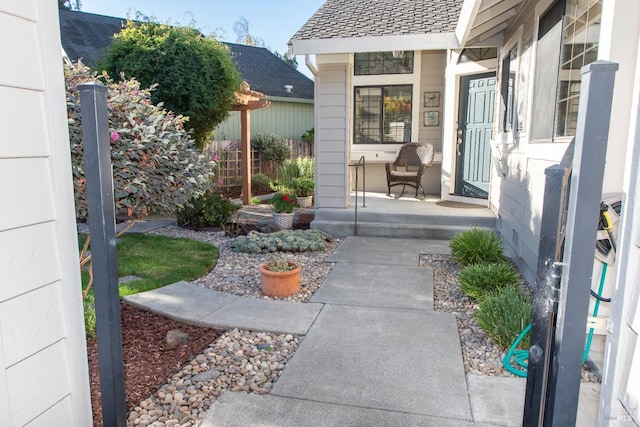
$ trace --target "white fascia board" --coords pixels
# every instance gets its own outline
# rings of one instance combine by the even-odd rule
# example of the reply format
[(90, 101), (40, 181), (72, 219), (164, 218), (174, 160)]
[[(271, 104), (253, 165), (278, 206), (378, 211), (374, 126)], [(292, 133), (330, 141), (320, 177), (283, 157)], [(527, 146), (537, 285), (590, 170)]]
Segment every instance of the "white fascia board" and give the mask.
[(468, 40), (472, 28), (477, 15), (483, 0), (464, 0), (456, 28), (455, 33), (461, 47), (463, 47)]
[(425, 34), (400, 35), (392, 36), (377, 36), (346, 38), (292, 40), (292, 44), (294, 55), (313, 54), (351, 53), (402, 50), (434, 50), (455, 49), (460, 46), (454, 32), (449, 33)]

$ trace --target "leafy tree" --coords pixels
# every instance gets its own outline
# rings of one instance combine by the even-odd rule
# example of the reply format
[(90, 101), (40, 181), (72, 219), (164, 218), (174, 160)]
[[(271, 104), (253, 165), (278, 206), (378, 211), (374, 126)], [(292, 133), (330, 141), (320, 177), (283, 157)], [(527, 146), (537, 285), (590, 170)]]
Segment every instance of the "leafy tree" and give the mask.
[(242, 16), (239, 20), (235, 22), (233, 28), (235, 33), (237, 37), (236, 41), (239, 43), (250, 46), (261, 47), (265, 47), (265, 44), (262, 38), (251, 35), (251, 25), (247, 19)]
[(193, 136), (201, 148), (217, 125), (225, 119), (235, 100), (235, 91), (239, 88), (240, 77), (233, 64), (227, 47), (213, 39), (204, 37), (196, 29), (149, 22), (135, 22), (129, 21), (124, 29), (115, 36), (104, 61), (98, 65), (110, 75), (119, 75), (123, 72), (124, 78), (136, 78), (144, 88), (158, 83), (157, 88), (152, 92), (151, 99), (154, 103), (162, 102), (165, 108), (190, 118), (189, 124), (193, 129)]
[[(201, 195), (209, 188), (214, 176), (211, 162), (197, 148), (184, 127), (187, 118), (166, 111), (151, 101), (151, 89), (141, 89), (140, 83), (134, 79), (116, 83), (104, 72), (100, 79), (107, 84), (111, 151), (113, 170), (115, 206), (118, 210), (127, 209), (136, 214), (173, 212), (187, 204), (190, 199)], [(65, 75), (67, 94), (68, 121), (72, 160), (72, 166), (77, 218), (87, 219), (86, 181), (84, 167), (79, 92), (76, 85), (96, 80), (96, 76), (85, 66), (79, 63), (71, 66), (65, 64)]]

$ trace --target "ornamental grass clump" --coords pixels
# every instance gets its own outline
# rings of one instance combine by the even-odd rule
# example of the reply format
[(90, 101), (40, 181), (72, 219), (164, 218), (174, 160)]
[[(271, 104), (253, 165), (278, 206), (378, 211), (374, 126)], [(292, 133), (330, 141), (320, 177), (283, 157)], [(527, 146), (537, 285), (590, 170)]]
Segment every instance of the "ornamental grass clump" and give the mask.
[(275, 193), (270, 202), (272, 205), (276, 213), (292, 213), (295, 207), (298, 207), (297, 198), (293, 195), (286, 194), (279, 192)]
[[(505, 349), (509, 348), (513, 342), (532, 320), (532, 305), (531, 298), (523, 293), (518, 289), (514, 287), (506, 287), (496, 292), (488, 294), (481, 300), (478, 311), (474, 314), (478, 323), (481, 327), (494, 341)], [(520, 343), (521, 348), (529, 348), (530, 340), (528, 336)]]
[(450, 242), (450, 246), (453, 258), (458, 262), (464, 266), (482, 263), (502, 263), (506, 261), (506, 257), (503, 254), (502, 244), (498, 235), (487, 230), (474, 228), (458, 234)]
[(519, 275), (512, 265), (505, 263), (482, 263), (480, 264), (468, 265), (461, 270), (458, 277), (460, 289), (467, 295), (479, 301), (486, 295), (492, 292), (498, 291), (506, 287), (517, 287), (519, 283)]

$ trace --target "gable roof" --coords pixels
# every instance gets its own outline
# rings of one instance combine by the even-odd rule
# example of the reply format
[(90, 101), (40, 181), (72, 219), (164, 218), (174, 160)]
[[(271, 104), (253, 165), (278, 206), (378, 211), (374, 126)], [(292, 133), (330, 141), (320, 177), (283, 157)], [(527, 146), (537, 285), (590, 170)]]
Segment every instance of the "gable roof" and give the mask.
[(332, 53), (405, 49), (436, 48), (447, 48), (458, 47), (455, 32), (463, 0), (327, 0), (315, 14), (295, 33), (290, 42), (296, 54), (317, 53)]
[[(225, 43), (230, 49), (232, 57), (238, 71), (244, 79), (250, 84), (252, 89), (273, 97), (314, 99), (314, 83), (306, 76), (289, 65), (267, 49), (262, 47), (256, 47), (231, 43)], [(292, 86), (291, 92), (288, 92), (285, 86)]]
[[(314, 100), (314, 83), (302, 73), (291, 67), (267, 49), (228, 43), (223, 43), (228, 46), (236, 67), (242, 78), (250, 84), (252, 90), (260, 92), (268, 96), (296, 99), (305, 99)], [(67, 10), (59, 10), (62, 45), (67, 56), (73, 61), (80, 59), (87, 65), (94, 67), (99, 59), (103, 58), (106, 50), (111, 43), (113, 36), (121, 30), (126, 23), (127, 19)], [(293, 87), (290, 93), (286, 91), (285, 84)]]
[(68, 57), (73, 61), (81, 59), (84, 64), (94, 68), (98, 60), (104, 57), (105, 51), (111, 43), (113, 36), (123, 28), (127, 21), (126, 19), (68, 10), (64, 9), (59, 9), (59, 19), (62, 45)]

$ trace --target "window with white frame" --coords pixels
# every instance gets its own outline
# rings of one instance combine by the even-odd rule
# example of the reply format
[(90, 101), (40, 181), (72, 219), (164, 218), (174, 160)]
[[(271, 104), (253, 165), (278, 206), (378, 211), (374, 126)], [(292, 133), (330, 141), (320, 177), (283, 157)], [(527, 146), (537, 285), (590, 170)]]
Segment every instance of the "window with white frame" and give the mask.
[(517, 117), (515, 113), (516, 87), (516, 76), (518, 64), (518, 48), (516, 44), (503, 59), (502, 64), (501, 82), (502, 112), (503, 121), (502, 119), (503, 131), (507, 132), (517, 128), (517, 124), (514, 123)]
[(382, 86), (359, 86), (354, 88), (354, 144), (396, 144), (410, 142), (411, 138), (412, 108), (412, 85), (384, 85)]
[(552, 5), (540, 18), (538, 28), (535, 83), (534, 88), (531, 132), (532, 140), (545, 141), (552, 141), (555, 137), (572, 136), (576, 133), (577, 118), (580, 90), (581, 67), (597, 60), (598, 45), (602, 7), (602, 0), (556, 0)]

